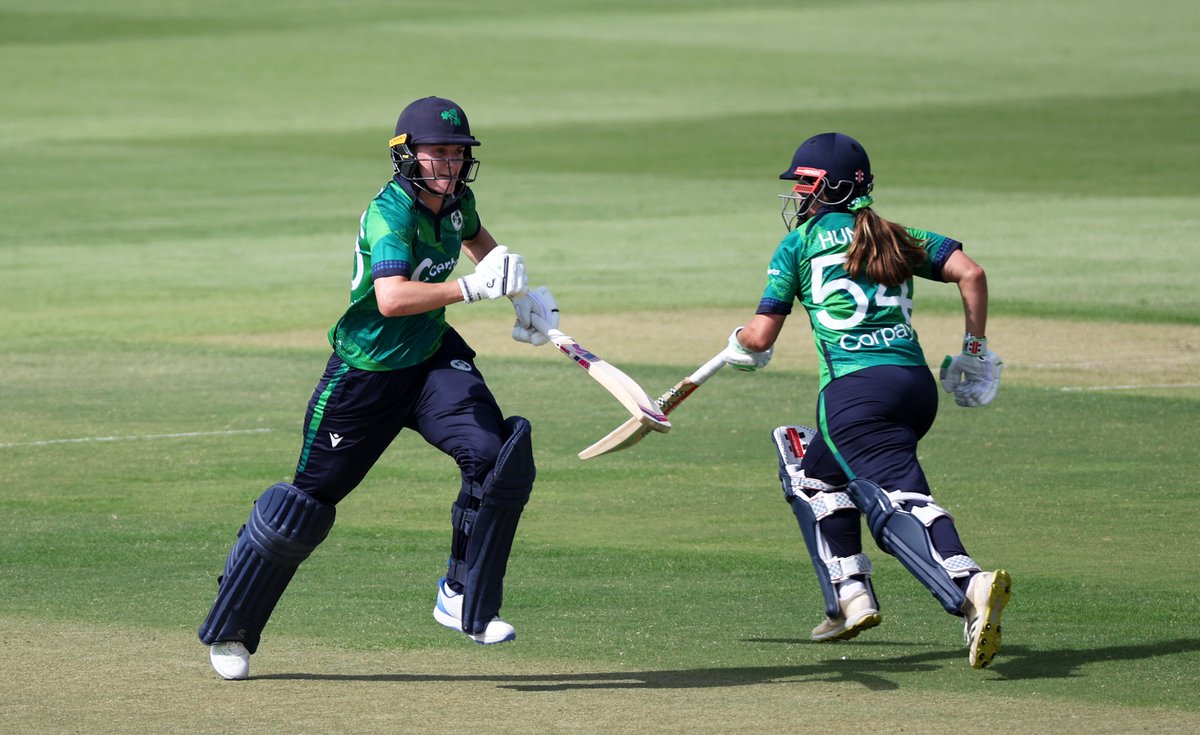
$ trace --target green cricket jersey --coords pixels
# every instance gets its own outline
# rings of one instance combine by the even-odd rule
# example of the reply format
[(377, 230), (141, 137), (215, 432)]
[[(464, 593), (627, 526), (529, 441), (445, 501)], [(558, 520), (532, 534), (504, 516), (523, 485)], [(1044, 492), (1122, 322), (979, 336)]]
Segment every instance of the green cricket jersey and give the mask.
[[(771, 258), (767, 284), (757, 314), (791, 314), (793, 300), (799, 300), (808, 313), (820, 361), (820, 388), (837, 377), (875, 365), (923, 366), (927, 364), (911, 320), (914, 290), (912, 278), (896, 287), (886, 287), (872, 282), (864, 275), (852, 280), (845, 268), (846, 255), (852, 239), (854, 219), (848, 212), (828, 212), (816, 215), (784, 238)], [(952, 253), (962, 247), (959, 242), (939, 234), (911, 228), (905, 229), (922, 244), (930, 256), (914, 270), (916, 276), (941, 281), (941, 268)]]
[(414, 281), (441, 283), (448, 279), (459, 259), (463, 240), (473, 240), (481, 230), (473, 193), (467, 187), (461, 197), (445, 205), (440, 213), (435, 214), (418, 201), (408, 182), (392, 180), (379, 192), (362, 215), (355, 253), (349, 307), (329, 332), (329, 340), (336, 354), (351, 367), (374, 371), (392, 370), (416, 365), (427, 359), (439, 348), (447, 326), (444, 307), (412, 316), (386, 317), (379, 312), (373, 279), (394, 276), (404, 276)]

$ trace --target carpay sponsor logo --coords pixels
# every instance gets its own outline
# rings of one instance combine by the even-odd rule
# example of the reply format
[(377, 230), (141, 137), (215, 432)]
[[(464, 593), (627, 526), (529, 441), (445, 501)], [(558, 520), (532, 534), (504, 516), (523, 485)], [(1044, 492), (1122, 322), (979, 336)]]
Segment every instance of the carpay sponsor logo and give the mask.
[(452, 259), (438, 264), (434, 264), (431, 258), (427, 258), (418, 265), (413, 274), (412, 280), (419, 281), (428, 282), (439, 275), (453, 270), (457, 262), (457, 258)]
[(905, 340), (912, 341), (914, 333), (910, 326), (902, 325), (884, 327), (865, 334), (846, 334), (839, 339), (839, 344), (844, 350), (851, 351), (891, 346), (892, 342)]

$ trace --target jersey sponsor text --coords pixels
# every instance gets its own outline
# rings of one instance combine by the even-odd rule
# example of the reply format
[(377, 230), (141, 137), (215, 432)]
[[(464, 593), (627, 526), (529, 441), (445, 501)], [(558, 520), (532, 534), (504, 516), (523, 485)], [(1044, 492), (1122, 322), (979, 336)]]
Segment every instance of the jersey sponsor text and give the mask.
[(882, 346), (886, 348), (891, 346), (893, 342), (904, 340), (912, 341), (915, 335), (911, 327), (902, 324), (893, 326), (881, 328), (868, 333), (859, 335), (851, 334), (844, 334), (839, 341), (839, 346), (846, 351), (857, 351), (861, 349), (868, 349)]
[[(453, 270), (457, 263), (457, 257), (441, 263), (434, 264), (431, 258), (425, 258), (417, 267), (414, 272), (411, 280), (418, 281), (427, 281), (442, 273)], [(428, 278), (423, 277), (427, 272)]]

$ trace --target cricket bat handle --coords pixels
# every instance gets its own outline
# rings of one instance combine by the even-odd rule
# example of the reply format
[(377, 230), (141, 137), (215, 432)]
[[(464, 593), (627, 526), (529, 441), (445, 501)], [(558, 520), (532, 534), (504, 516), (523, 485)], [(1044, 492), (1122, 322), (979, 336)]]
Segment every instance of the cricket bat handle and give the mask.
[(697, 386), (702, 384), (718, 372), (726, 364), (724, 358), (724, 349), (701, 366), (687, 378), (689, 381)]
[(574, 338), (564, 333), (560, 329), (550, 327), (542, 318), (535, 314), (531, 315), (531, 325), (535, 331), (543, 335), (549, 339), (552, 344), (561, 349), (566, 345), (577, 344)]

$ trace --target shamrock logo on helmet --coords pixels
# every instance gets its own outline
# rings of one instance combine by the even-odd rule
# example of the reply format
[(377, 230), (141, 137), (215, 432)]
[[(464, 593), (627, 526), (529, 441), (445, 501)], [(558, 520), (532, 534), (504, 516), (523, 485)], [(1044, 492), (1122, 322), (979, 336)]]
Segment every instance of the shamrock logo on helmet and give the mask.
[(456, 127), (461, 126), (462, 123), (458, 113), (458, 110), (454, 108), (449, 108), (440, 113), (440, 117), (444, 120), (448, 121)]

